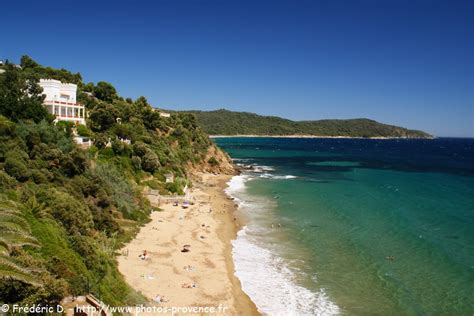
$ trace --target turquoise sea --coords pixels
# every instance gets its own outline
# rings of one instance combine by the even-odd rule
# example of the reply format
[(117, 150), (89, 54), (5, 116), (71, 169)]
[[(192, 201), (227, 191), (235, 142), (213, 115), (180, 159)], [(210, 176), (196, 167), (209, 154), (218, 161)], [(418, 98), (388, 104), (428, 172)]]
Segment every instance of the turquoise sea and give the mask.
[(244, 289), (262, 312), (274, 315), (474, 315), (474, 139), (394, 140), (249, 138), (221, 138), (215, 140), (243, 169), (243, 173), (231, 180), (228, 193), (235, 197), (247, 222), (232, 245), (237, 275)]

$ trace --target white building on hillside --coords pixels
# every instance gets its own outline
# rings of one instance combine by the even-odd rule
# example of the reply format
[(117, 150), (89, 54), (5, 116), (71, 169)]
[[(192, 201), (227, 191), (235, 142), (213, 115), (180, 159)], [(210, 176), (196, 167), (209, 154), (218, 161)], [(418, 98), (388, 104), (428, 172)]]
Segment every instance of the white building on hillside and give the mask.
[(77, 85), (68, 83), (63, 83), (57, 80), (51, 79), (40, 79), (39, 85), (43, 88), (43, 95), (45, 95), (44, 105), (45, 105), (49, 113), (56, 116), (56, 121), (68, 121), (85, 125), (85, 107), (77, 103), (76, 100)]

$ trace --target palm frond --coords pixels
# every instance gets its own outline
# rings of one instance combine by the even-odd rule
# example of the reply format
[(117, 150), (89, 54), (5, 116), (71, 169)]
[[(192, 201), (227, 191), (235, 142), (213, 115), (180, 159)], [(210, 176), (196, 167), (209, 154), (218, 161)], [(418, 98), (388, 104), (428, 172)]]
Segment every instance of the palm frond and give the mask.
[(38, 286), (42, 286), (41, 282), (36, 279), (29, 271), (17, 265), (4, 262), (0, 259), (0, 279), (5, 280), (17, 280), (31, 285)]
[(16, 231), (4, 231), (0, 236), (0, 244), (4, 244), (8, 245), (8, 249), (14, 246), (19, 247), (27, 246), (38, 247), (39, 245), (37, 239), (32, 236), (31, 235)]
[(26, 233), (29, 233), (30, 231), (28, 222), (22, 217), (17, 215), (11, 214), (0, 213), (0, 232), (4, 230), (7, 230), (22, 231)]
[(0, 255), (4, 255), (9, 253), (10, 249), (9, 245), (3, 241), (0, 240)]
[[(4, 206), (0, 206), (0, 213), (11, 214), (21, 214), (21, 211), (16, 207), (7, 207), (3, 205)], [(2, 203), (1, 200), (0, 203)]]

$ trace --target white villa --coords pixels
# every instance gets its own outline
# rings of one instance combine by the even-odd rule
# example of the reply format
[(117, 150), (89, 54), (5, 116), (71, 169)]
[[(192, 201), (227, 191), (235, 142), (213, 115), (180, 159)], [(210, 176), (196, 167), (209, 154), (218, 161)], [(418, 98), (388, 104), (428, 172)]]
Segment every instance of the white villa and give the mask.
[(68, 83), (63, 83), (57, 80), (51, 79), (40, 79), (39, 85), (43, 88), (43, 93), (45, 96), (44, 103), (49, 113), (56, 116), (56, 121), (68, 121), (85, 125), (85, 108), (83, 105), (76, 103), (76, 99), (77, 85)]

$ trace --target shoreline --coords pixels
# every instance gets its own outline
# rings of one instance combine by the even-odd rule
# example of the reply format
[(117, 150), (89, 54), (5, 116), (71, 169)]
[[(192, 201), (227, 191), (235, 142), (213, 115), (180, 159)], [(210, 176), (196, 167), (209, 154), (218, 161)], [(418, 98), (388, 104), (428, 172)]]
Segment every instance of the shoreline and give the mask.
[(228, 277), (232, 284), (232, 290), (234, 297), (236, 310), (238, 314), (251, 315), (261, 315), (258, 310), (255, 304), (243, 290), (241, 283), (237, 276), (235, 274), (235, 268), (232, 251), (232, 242), (230, 241), (237, 239), (237, 234), (246, 221), (247, 220), (237, 213), (238, 207), (229, 197), (225, 191), (228, 186), (227, 183), (235, 176), (226, 176), (222, 179), (220, 179), (218, 184), (216, 187), (216, 193), (223, 196), (229, 202), (223, 208), (228, 208), (231, 212), (224, 213), (220, 220), (220, 224), (218, 228), (218, 236), (224, 244), (224, 254), (226, 262)]
[[(133, 240), (126, 244), (117, 258), (119, 271), (123, 274), (125, 279), (130, 286), (144, 295), (152, 305), (163, 307), (207, 306), (216, 308), (221, 304), (226, 308), (225, 315), (260, 315), (256, 306), (242, 289), (239, 279), (235, 275), (231, 241), (236, 238), (237, 233), (243, 221), (236, 213), (237, 207), (230, 197), (224, 191), (232, 175), (215, 175), (207, 173), (197, 173), (190, 192), (191, 200), (195, 203), (187, 209), (169, 204), (160, 205), (161, 211), (154, 212), (150, 215), (151, 221), (142, 227)], [(170, 301), (157, 304), (153, 300), (157, 295), (164, 296)], [(138, 257), (146, 249), (150, 257), (143, 261)], [(181, 249), (184, 244), (190, 244), (190, 252), (182, 253)], [(197, 285), (197, 288), (181, 288), (184, 283)], [(189, 272), (183, 268), (190, 264), (193, 269)]]
[(435, 137), (430, 138), (400, 137), (364, 137), (342, 136), (329, 136), (307, 135), (297, 135), (299, 134), (291, 135), (251, 135), (246, 134), (242, 135), (209, 135), (210, 138), (304, 138), (327, 139), (359, 139), (378, 140), (407, 139), (405, 140), (422, 139), (427, 139), (429, 140), (437, 138)]

